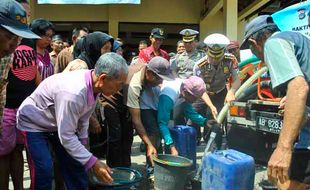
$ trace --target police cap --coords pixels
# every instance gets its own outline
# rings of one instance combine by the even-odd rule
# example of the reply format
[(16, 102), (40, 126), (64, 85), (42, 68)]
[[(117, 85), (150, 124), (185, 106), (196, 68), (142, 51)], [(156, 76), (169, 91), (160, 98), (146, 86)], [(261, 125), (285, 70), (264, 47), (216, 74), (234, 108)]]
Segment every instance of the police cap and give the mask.
[(184, 30), (180, 31), (180, 33), (183, 37), (183, 41), (186, 42), (190, 42), (194, 41), (196, 37), (199, 33), (198, 31), (191, 29), (182, 29)]
[(204, 43), (208, 46), (208, 56), (210, 56), (216, 59), (219, 59), (224, 56), (225, 50), (229, 43), (230, 45), (230, 40), (224, 35), (217, 33), (215, 33), (208, 36), (204, 39)]

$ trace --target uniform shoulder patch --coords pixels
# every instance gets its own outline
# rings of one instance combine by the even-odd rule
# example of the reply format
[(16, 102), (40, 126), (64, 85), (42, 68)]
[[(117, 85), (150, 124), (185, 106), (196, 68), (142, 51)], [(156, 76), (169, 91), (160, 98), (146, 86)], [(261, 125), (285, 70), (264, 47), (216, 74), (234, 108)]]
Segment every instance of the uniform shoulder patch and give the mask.
[(200, 68), (209, 63), (207, 62), (209, 61), (205, 60), (201, 62), (196, 65)]

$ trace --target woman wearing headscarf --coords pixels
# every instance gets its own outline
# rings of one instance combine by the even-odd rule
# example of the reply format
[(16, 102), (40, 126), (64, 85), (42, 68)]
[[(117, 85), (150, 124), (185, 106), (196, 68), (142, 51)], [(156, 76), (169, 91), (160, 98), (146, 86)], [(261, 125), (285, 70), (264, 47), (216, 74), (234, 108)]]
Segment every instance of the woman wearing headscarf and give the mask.
[[(78, 41), (77, 45), (77, 49), (74, 50), (76, 55), (79, 54), (76, 59), (70, 62), (66, 68), (63, 72), (72, 71), (82, 69), (94, 69), (96, 62), (102, 54), (107, 53), (112, 51), (114, 40), (111, 36), (105, 33), (101, 32), (93, 32)], [(101, 141), (105, 138), (101, 131), (102, 131), (101, 126), (97, 118), (102, 119), (102, 114), (98, 113), (101, 111), (98, 111), (92, 115), (89, 122), (90, 138), (90, 145), (97, 144), (99, 143), (96, 141)], [(97, 157), (102, 157), (104, 151), (93, 152), (95, 150), (91, 150), (93, 154)], [(101, 110), (103, 111), (102, 107), (98, 102), (96, 110)], [(101, 145), (100, 148), (101, 151)]]
[(106, 53), (111, 51), (113, 44), (114, 40), (113, 40), (112, 36), (102, 32), (93, 32), (88, 35), (83, 39), (82, 46), (82, 50), (80, 55), (76, 59), (69, 63), (64, 72), (76, 70), (81, 69), (93, 69), (95, 65), (96, 62), (102, 54)]

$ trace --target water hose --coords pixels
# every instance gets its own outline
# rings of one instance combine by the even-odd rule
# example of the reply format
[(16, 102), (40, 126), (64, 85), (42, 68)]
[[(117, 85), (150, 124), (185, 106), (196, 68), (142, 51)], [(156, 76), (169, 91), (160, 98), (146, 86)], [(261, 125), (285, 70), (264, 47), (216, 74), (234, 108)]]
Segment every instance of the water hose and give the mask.
[[(211, 133), (205, 149), (204, 152), (203, 157), (205, 157), (210, 154), (211, 154), (211, 150), (210, 152), (211, 146), (216, 137), (216, 133), (212, 132)], [(194, 180), (198, 180), (197, 181), (199, 180), (201, 176), (202, 168), (203, 163), (202, 162), (199, 166), (199, 167), (194, 178)]]
[[(266, 66), (264, 67), (263, 67), (252, 75), (249, 79), (246, 80), (236, 92), (235, 94), (235, 98), (238, 99), (241, 94), (248, 88), (250, 87), (255, 80), (268, 70)], [(226, 116), (229, 108), (229, 106), (226, 102), (219, 114), (216, 120), (217, 120), (218, 123), (221, 124)]]

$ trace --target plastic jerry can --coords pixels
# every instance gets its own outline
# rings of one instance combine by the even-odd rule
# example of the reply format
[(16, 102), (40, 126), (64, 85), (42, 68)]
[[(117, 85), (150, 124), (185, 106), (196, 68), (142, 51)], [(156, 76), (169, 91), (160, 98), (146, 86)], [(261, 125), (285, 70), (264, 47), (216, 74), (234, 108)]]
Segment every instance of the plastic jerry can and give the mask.
[(202, 162), (202, 190), (253, 190), (254, 186), (255, 166), (253, 157), (250, 156), (232, 149), (217, 151), (211, 154), (204, 155)]
[(180, 156), (182, 156), (192, 160), (193, 164), (191, 168), (192, 169), (194, 170), (196, 167), (196, 138), (197, 134), (195, 129), (189, 126), (178, 125), (171, 128), (170, 129), (171, 135), (174, 141), (174, 143)]

